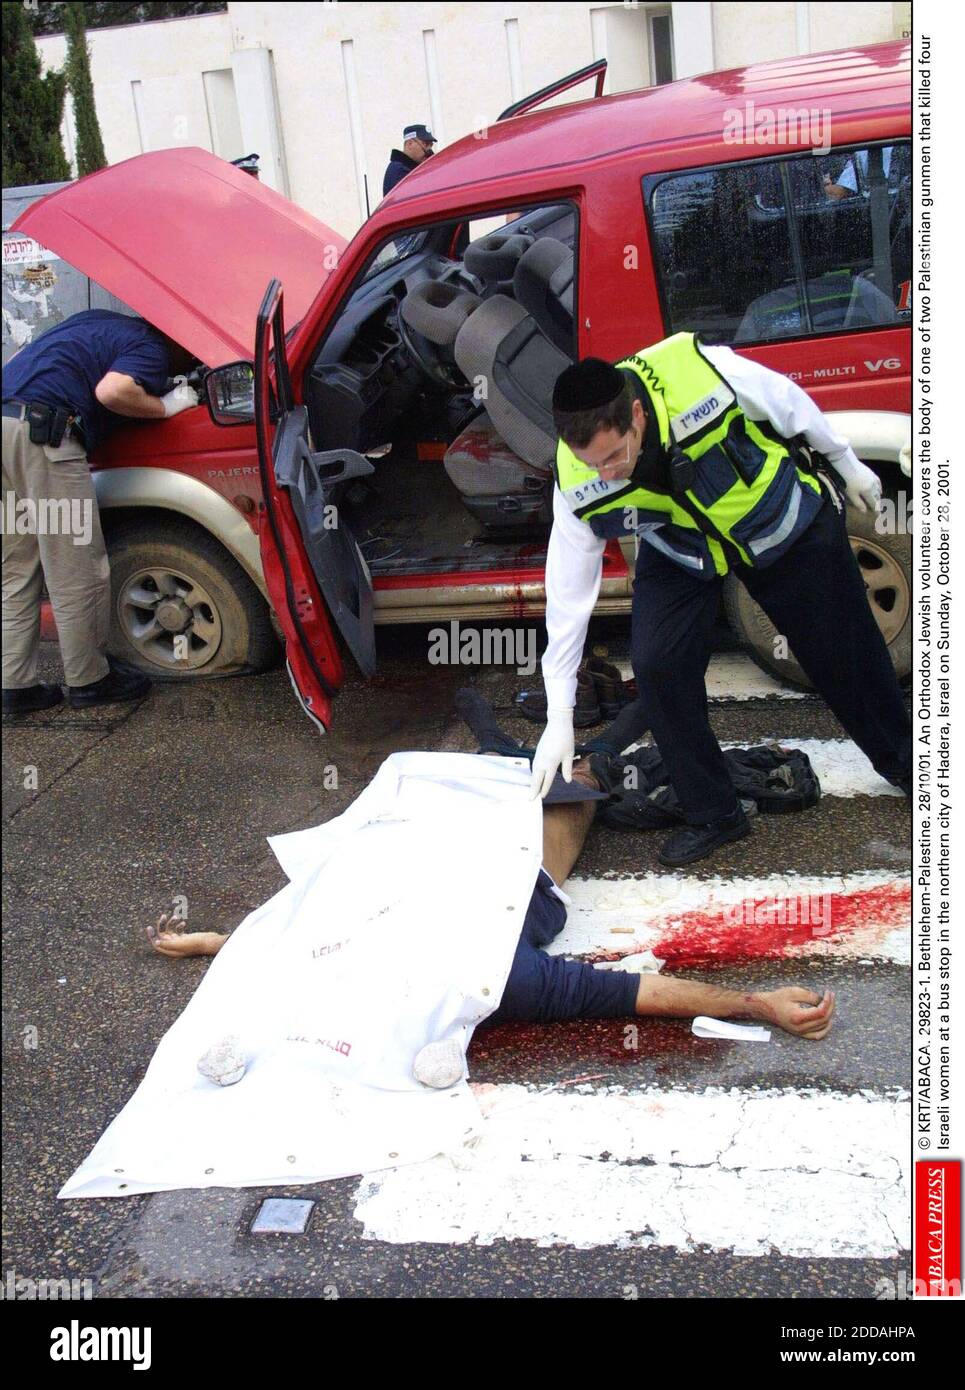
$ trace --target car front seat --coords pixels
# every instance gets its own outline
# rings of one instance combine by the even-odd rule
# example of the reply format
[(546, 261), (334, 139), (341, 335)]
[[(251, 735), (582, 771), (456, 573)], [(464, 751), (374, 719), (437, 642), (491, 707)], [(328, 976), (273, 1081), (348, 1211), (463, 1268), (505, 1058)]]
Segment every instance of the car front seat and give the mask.
[(463, 504), (474, 517), (490, 528), (519, 527), (550, 520), (549, 493), (549, 476), (545, 467), (527, 462), (507, 445), (493, 425), (487, 413), (483, 412), (472, 420), (451, 444), (444, 457), (444, 466), (448, 476), (460, 493)]
[[(471, 384), (484, 386), (486, 410), (453, 442), (445, 457), (445, 468), (469, 511), (488, 526), (512, 526), (551, 519), (552, 466), (557, 446), (550, 405), (554, 381), (571, 360), (560, 344), (573, 342), (573, 257), (568, 248), (554, 239), (492, 233), (467, 247), (465, 264), (488, 285), (511, 286), (514, 294), (492, 293), (463, 321), (454, 344), (457, 367)], [(519, 302), (520, 290), (527, 304)]]
[(481, 302), (480, 297), (449, 282), (426, 280), (410, 290), (400, 304), (399, 311), (408, 327), (437, 346), (452, 347), (459, 331), (466, 320), (478, 307)]
[(484, 285), (483, 298), (499, 293), (512, 294), (515, 270), (521, 258), (534, 243), (533, 235), (506, 230), (499, 230), (478, 238), (467, 246), (463, 256), (463, 267)]
[(505, 440), (526, 462), (549, 469), (555, 455), (556, 439), (551, 410), (552, 389), (557, 376), (568, 364), (568, 359), (548, 341), (531, 315), (514, 300), (501, 294), (484, 301), (460, 328), (455, 343), (455, 357), (460, 370), (470, 383), (477, 383), (493, 424)]

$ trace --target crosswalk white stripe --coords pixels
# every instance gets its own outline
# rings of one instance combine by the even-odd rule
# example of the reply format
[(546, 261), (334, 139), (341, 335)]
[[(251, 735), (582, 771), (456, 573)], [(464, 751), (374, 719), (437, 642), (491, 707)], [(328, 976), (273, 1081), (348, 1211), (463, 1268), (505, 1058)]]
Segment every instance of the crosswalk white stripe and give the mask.
[(457, 1153), (362, 1177), (354, 1210), (367, 1238), (390, 1242), (491, 1243), (498, 1239), (535, 1241), (538, 1246), (710, 1249), (748, 1256), (888, 1258), (909, 1246), (909, 1200), (905, 1176), (910, 1130), (909, 1097), (785, 1091), (767, 1092), (708, 1090), (698, 1094), (654, 1089), (634, 1093), (615, 1086), (593, 1094), (532, 1091), (521, 1085), (474, 1086), (486, 1118), (480, 1135)]
[(910, 961), (909, 877), (886, 871), (823, 877), (785, 875), (756, 878), (697, 878), (669, 873), (627, 878), (568, 878), (564, 890), (570, 901), (565, 928), (546, 949), (550, 954), (589, 957), (650, 951), (669, 940), (682, 944), (689, 938), (712, 956), (737, 957), (745, 945), (749, 954), (782, 958), (818, 956), (852, 960), (873, 959), (905, 964)]
[[(707, 693), (710, 700), (743, 700), (767, 698), (771, 699), (800, 700), (805, 698), (805, 693), (791, 688), (757, 666), (749, 656), (741, 652), (724, 652), (712, 654), (706, 678)], [(612, 660), (625, 680), (632, 678), (632, 668), (628, 660)]]

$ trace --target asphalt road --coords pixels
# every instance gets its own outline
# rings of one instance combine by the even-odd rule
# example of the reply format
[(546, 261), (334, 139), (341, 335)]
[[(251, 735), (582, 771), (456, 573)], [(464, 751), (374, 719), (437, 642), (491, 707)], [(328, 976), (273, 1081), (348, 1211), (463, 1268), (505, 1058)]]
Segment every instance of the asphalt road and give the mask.
[[(814, 1253), (737, 1255), (699, 1238), (646, 1245), (631, 1231), (624, 1242), (540, 1244), (540, 1235), (421, 1241), (409, 1221), (402, 1239), (369, 1235), (358, 1214), (358, 1178), (293, 1189), (184, 1191), (114, 1200), (55, 1201), (55, 1195), (138, 1085), (158, 1041), (187, 1003), (206, 970), (206, 962), (157, 958), (144, 937), (145, 924), (183, 897), (193, 928), (229, 929), (285, 882), (265, 836), (325, 821), (345, 808), (392, 750), (473, 748), (453, 709), (453, 694), (470, 676), (500, 708), (506, 728), (528, 741), (535, 729), (510, 713), (512, 692), (533, 682), (508, 671), (426, 666), (426, 629), (402, 629), (380, 636), (380, 674), (370, 683), (353, 680), (338, 699), (333, 732), (321, 739), (300, 712), (284, 672), (185, 687), (162, 685), (142, 705), (79, 713), (61, 709), (5, 729), (3, 762), (4, 872), (4, 1269), (29, 1278), (90, 1278), (96, 1295), (279, 1296), (467, 1296), (869, 1297), (878, 1279), (902, 1277), (909, 1260), (899, 1249), (883, 1255), (834, 1256), (816, 1231)], [(580, 1086), (588, 1104), (611, 1088), (697, 1094), (711, 1087), (819, 1098), (894, 1097), (909, 1082), (908, 969), (893, 959), (830, 954), (797, 960), (722, 961), (705, 977), (730, 984), (798, 983), (838, 990), (838, 1019), (830, 1038), (815, 1046), (778, 1034), (766, 1048), (694, 1038), (686, 1021), (641, 1020), (638, 1046), (628, 1052), (618, 1020), (537, 1027), (483, 1026), (469, 1053), (471, 1080), (484, 1088), (524, 1087), (537, 1096)], [(756, 880), (772, 874), (907, 876), (911, 820), (904, 798), (863, 793), (828, 797), (803, 815), (758, 819), (753, 836), (682, 875)], [(723, 699), (712, 706), (720, 739), (842, 739), (840, 727), (816, 699)], [(576, 877), (630, 879), (656, 872), (659, 836), (618, 834), (593, 828)], [(253, 1236), (247, 1229), (264, 1196), (310, 1196), (317, 1205), (304, 1235)], [(55, 649), (47, 647), (44, 675), (56, 676)]]

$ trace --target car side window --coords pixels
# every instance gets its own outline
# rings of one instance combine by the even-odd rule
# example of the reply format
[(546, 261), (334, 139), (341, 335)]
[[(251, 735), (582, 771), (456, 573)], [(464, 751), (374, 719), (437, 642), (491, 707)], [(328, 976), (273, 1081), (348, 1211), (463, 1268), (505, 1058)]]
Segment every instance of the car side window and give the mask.
[(872, 327), (900, 321), (907, 315), (911, 257), (910, 177), (907, 144), (833, 151), (824, 159), (807, 154), (644, 178), (643, 185), (666, 331), (700, 331), (708, 342), (746, 344)]
[(800, 177), (808, 166), (801, 160), (790, 162), (792, 200), (812, 325), (815, 332), (876, 326), (906, 319), (910, 314), (909, 298), (912, 248), (910, 146), (897, 144), (860, 147), (809, 160), (809, 180)]
[(776, 164), (757, 163), (647, 178), (644, 186), (667, 333), (699, 330), (709, 342), (733, 342), (752, 300), (794, 281), (782, 182)]

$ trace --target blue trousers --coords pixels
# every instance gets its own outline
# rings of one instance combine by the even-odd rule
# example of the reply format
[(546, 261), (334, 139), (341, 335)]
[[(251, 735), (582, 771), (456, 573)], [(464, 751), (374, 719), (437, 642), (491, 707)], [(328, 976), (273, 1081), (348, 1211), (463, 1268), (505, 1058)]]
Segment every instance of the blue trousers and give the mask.
[(550, 875), (541, 869), (531, 900), (499, 1008), (490, 1017), (493, 1022), (516, 1021), (546, 1022), (583, 1017), (625, 1017), (634, 1015), (639, 975), (626, 971), (602, 971), (589, 964), (549, 955), (542, 948), (558, 935), (566, 921), (566, 905), (552, 892)]

